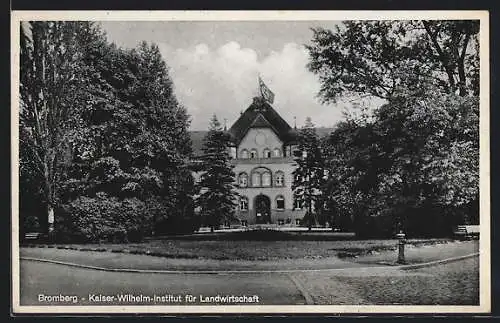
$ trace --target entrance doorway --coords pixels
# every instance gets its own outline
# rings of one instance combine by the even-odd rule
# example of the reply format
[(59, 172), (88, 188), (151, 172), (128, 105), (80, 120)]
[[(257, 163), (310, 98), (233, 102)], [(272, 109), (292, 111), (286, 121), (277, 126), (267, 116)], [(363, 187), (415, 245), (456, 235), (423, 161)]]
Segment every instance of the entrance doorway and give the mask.
[(256, 223), (259, 224), (264, 224), (271, 223), (270, 208), (270, 198), (265, 195), (261, 194), (255, 197), (254, 205), (254, 209), (256, 210)]

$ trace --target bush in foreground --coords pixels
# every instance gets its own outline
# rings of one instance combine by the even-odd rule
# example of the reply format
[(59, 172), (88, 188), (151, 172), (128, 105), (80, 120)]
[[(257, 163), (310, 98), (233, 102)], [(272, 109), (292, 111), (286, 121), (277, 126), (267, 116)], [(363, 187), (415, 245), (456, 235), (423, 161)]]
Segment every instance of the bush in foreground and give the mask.
[(149, 230), (150, 224), (146, 210), (145, 203), (135, 198), (129, 198), (121, 200), (101, 193), (93, 197), (82, 196), (65, 205), (60, 211), (58, 219), (59, 223), (56, 223), (58, 241), (93, 242), (137, 242), (142, 240), (145, 233)]

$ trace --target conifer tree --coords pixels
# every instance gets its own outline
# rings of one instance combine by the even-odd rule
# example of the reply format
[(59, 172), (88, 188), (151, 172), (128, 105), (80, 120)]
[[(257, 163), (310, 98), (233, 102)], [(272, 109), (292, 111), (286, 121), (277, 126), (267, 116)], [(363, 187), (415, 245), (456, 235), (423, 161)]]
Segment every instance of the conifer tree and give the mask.
[[(293, 171), (293, 182), (292, 187), (295, 199), (301, 201), (306, 208), (306, 214), (305, 219), (308, 224), (309, 231), (316, 219), (315, 215), (321, 208), (321, 188), (323, 184), (324, 169), (322, 153), (320, 147), (320, 141), (310, 117), (307, 117), (304, 127), (300, 128), (298, 141), (297, 153), (295, 157), (295, 161), (298, 167)], [(313, 211), (313, 206), (315, 210)]]
[(202, 173), (199, 184), (201, 191), (198, 201), (198, 205), (200, 206), (207, 223), (210, 227), (212, 231), (224, 221), (232, 219), (234, 215), (235, 202), (237, 194), (234, 189), (234, 178), (233, 165), (230, 164), (230, 157), (228, 149), (230, 138), (228, 134), (223, 130), (220, 123), (214, 114), (210, 122), (210, 127), (208, 132), (204, 139), (203, 147), (202, 168)]

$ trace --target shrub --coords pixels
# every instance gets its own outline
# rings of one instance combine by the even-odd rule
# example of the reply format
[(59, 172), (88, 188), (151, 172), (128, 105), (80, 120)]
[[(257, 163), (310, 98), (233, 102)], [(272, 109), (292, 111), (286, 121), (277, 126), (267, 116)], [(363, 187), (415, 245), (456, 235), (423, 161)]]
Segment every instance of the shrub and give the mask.
[(93, 197), (81, 196), (64, 206), (60, 223), (56, 227), (59, 232), (60, 239), (73, 240), (89, 242), (111, 242), (118, 243), (132, 241), (137, 242), (143, 239), (144, 232), (148, 230), (150, 223), (146, 210), (145, 203), (135, 198), (131, 198), (122, 200), (100, 193)]
[(25, 217), (23, 225), (25, 233), (26, 232), (36, 232), (40, 230), (40, 226), (39, 219), (37, 216), (30, 215), (26, 217)]

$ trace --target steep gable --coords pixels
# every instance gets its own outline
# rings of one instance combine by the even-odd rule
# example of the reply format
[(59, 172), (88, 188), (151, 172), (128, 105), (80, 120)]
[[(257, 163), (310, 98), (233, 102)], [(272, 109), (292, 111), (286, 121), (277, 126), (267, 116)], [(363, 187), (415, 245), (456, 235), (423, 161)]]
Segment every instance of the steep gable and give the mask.
[(274, 109), (269, 103), (260, 98), (256, 97), (251, 104), (228, 130), (236, 144), (240, 142), (250, 128), (255, 127), (271, 127), (276, 133), (279, 138), (285, 143), (289, 143), (294, 141), (296, 137), (296, 134), (294, 130)]

